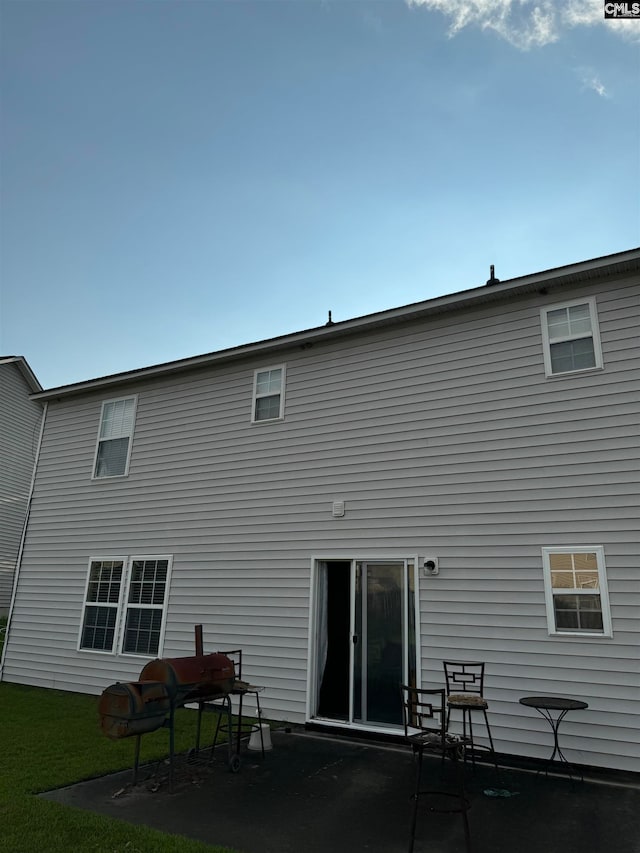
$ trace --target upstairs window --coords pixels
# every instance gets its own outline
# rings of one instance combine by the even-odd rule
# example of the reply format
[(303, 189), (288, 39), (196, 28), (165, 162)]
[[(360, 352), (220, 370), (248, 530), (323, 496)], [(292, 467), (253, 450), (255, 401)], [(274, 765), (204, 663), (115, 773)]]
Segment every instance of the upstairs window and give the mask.
[(599, 546), (587, 547), (551, 547), (542, 549), (548, 626), (549, 634), (568, 634), (612, 636), (603, 548)]
[(128, 471), (136, 408), (136, 396), (122, 399), (103, 402), (96, 452), (94, 471), (94, 478), (101, 478), (127, 475)]
[(595, 298), (548, 307), (542, 310), (541, 315), (544, 349), (545, 372), (547, 376), (553, 376), (591, 369), (602, 368), (603, 364), (600, 342)]
[(285, 369), (284, 365), (254, 371), (254, 383), (252, 417), (252, 422), (257, 422), (282, 419), (284, 415), (284, 395)]
[(168, 591), (171, 557), (134, 557), (102, 560), (92, 560), (90, 564), (78, 648), (82, 650), (156, 657), (161, 650), (168, 599)]

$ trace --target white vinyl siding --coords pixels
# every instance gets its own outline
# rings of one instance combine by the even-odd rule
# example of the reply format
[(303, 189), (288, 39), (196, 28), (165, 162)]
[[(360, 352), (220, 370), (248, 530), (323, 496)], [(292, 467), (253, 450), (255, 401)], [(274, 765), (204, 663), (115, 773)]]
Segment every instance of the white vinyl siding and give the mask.
[(0, 359), (0, 616), (8, 612), (12, 591), (15, 567), (25, 520), (38, 440), (43, 413), (41, 405), (28, 399), (32, 391), (24, 378), (15, 359)]
[(170, 558), (135, 558), (92, 560), (90, 564), (79, 644), (79, 650), (112, 653), (116, 651), (124, 655), (157, 656), (161, 648), (168, 594)]
[(598, 635), (611, 636), (612, 632), (603, 548), (599, 546), (584, 547), (544, 547), (542, 551), (548, 626), (549, 634), (565, 635), (570, 634), (588, 636)]
[[(76, 651), (90, 556), (174, 554), (163, 647), (167, 657), (194, 654), (194, 624), (203, 624), (205, 649), (243, 648), (243, 666), (252, 681), (265, 686), (262, 711), (273, 719), (304, 722), (306, 709), (311, 556), (317, 554), (356, 558), (369, 554), (392, 558), (405, 554), (438, 558), (439, 576), (419, 579), (422, 684), (443, 682), (443, 659), (485, 660), (491, 729), (500, 752), (543, 758), (549, 755), (549, 727), (517, 703), (524, 695), (569, 695), (589, 702), (588, 712), (567, 718), (562, 742), (569, 757), (581, 763), (631, 770), (640, 766), (637, 708), (640, 701), (640, 588), (638, 580), (640, 363), (637, 342), (640, 302), (636, 275), (592, 280), (502, 301), (494, 288), (496, 302), (429, 316), (424, 320), (324, 340), (320, 345), (247, 358), (179, 374), (141, 379), (124, 387), (136, 395), (135, 477), (110, 479), (97, 488), (87, 478), (103, 393), (96, 390), (50, 403), (3, 677), (11, 681), (97, 694), (113, 681), (137, 680), (143, 661), (136, 656)], [(540, 549), (558, 543), (584, 548), (595, 542), (605, 549), (613, 636), (549, 636)], [(575, 373), (569, 381), (547, 381), (542, 366), (539, 318), (541, 307), (596, 297), (606, 370)], [(286, 359), (286, 421), (257, 429), (247, 414), (254, 371)], [(332, 505), (344, 500), (345, 515), (334, 519)]]
[(543, 335), (545, 370), (547, 376), (552, 376), (597, 368), (601, 368), (603, 364), (599, 333), (597, 312), (595, 298), (584, 301), (575, 301), (542, 309), (541, 316)]
[(101, 478), (127, 475), (128, 470), (135, 419), (136, 397), (125, 398), (125, 399), (105, 401), (102, 405), (98, 438), (96, 449), (94, 471), (94, 478)]
[(252, 421), (257, 422), (282, 419), (284, 415), (285, 379), (285, 365), (256, 370), (254, 374), (253, 404), (252, 411)]

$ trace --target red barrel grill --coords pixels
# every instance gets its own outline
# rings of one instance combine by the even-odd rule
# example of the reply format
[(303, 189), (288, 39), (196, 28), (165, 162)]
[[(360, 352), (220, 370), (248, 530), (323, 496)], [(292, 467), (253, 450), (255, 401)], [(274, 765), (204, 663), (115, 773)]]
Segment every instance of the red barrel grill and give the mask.
[[(221, 710), (227, 717), (228, 731), (231, 731), (231, 694), (237, 683), (234, 661), (222, 653), (202, 654), (202, 639), (201, 626), (196, 626), (196, 651), (201, 653), (189, 657), (156, 659), (144, 666), (137, 682), (113, 684), (104, 690), (98, 704), (101, 730), (112, 740), (137, 735), (134, 769), (134, 785), (137, 778), (141, 735), (165, 726), (169, 729), (171, 780), (173, 776), (174, 736), (175, 710), (190, 702), (199, 702), (197, 753), (199, 746), (201, 716), (207, 702), (223, 699)], [(239, 766), (239, 757), (233, 753), (231, 737), (228, 741), (229, 767), (235, 772)]]

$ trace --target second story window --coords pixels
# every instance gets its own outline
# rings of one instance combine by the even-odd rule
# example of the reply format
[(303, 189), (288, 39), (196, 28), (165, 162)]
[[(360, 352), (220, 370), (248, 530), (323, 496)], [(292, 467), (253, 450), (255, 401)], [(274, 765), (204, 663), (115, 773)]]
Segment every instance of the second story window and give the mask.
[(102, 407), (93, 478), (101, 478), (127, 475), (128, 471), (135, 417), (136, 403), (136, 396), (117, 400), (105, 401)]
[(284, 365), (254, 371), (254, 379), (252, 421), (255, 422), (282, 419), (284, 415), (284, 393), (285, 371)]
[(552, 376), (603, 367), (599, 335), (596, 306), (594, 298), (549, 307), (541, 310), (542, 329), (544, 344), (544, 359), (546, 376)]

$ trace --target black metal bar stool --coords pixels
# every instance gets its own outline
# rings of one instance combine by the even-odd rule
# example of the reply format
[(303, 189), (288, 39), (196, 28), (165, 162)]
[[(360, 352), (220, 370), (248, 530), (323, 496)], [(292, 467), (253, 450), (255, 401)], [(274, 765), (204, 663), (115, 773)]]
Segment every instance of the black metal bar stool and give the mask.
[[(479, 662), (443, 661), (446, 682), (447, 702), (447, 728), (452, 710), (462, 710), (463, 737), (466, 741), (468, 728), (468, 738), (472, 761), (475, 769), (475, 750), (484, 749), (489, 753), (498, 775), (499, 773), (495, 750), (487, 714), (488, 703), (483, 694), (485, 663)], [(472, 716), (474, 712), (482, 712), (489, 741), (489, 746), (474, 743)]]
[[(462, 816), (466, 849), (467, 853), (471, 851), (470, 833), (467, 815), (470, 804), (465, 794), (463, 764), (460, 758), (464, 756), (465, 742), (462, 738), (448, 734), (446, 730), (445, 689), (428, 690), (401, 685), (405, 740), (412, 748), (413, 753), (417, 758), (416, 778), (414, 794), (409, 846), (408, 851), (412, 853), (414, 847), (418, 810), (420, 798), (433, 797), (435, 802), (452, 801), (450, 807), (436, 805), (428, 807), (429, 812), (448, 813), (458, 813)], [(439, 790), (422, 788), (423, 757), (425, 752), (441, 758), (441, 776), (444, 769), (444, 759), (449, 758), (455, 763), (457, 771), (456, 790)]]

